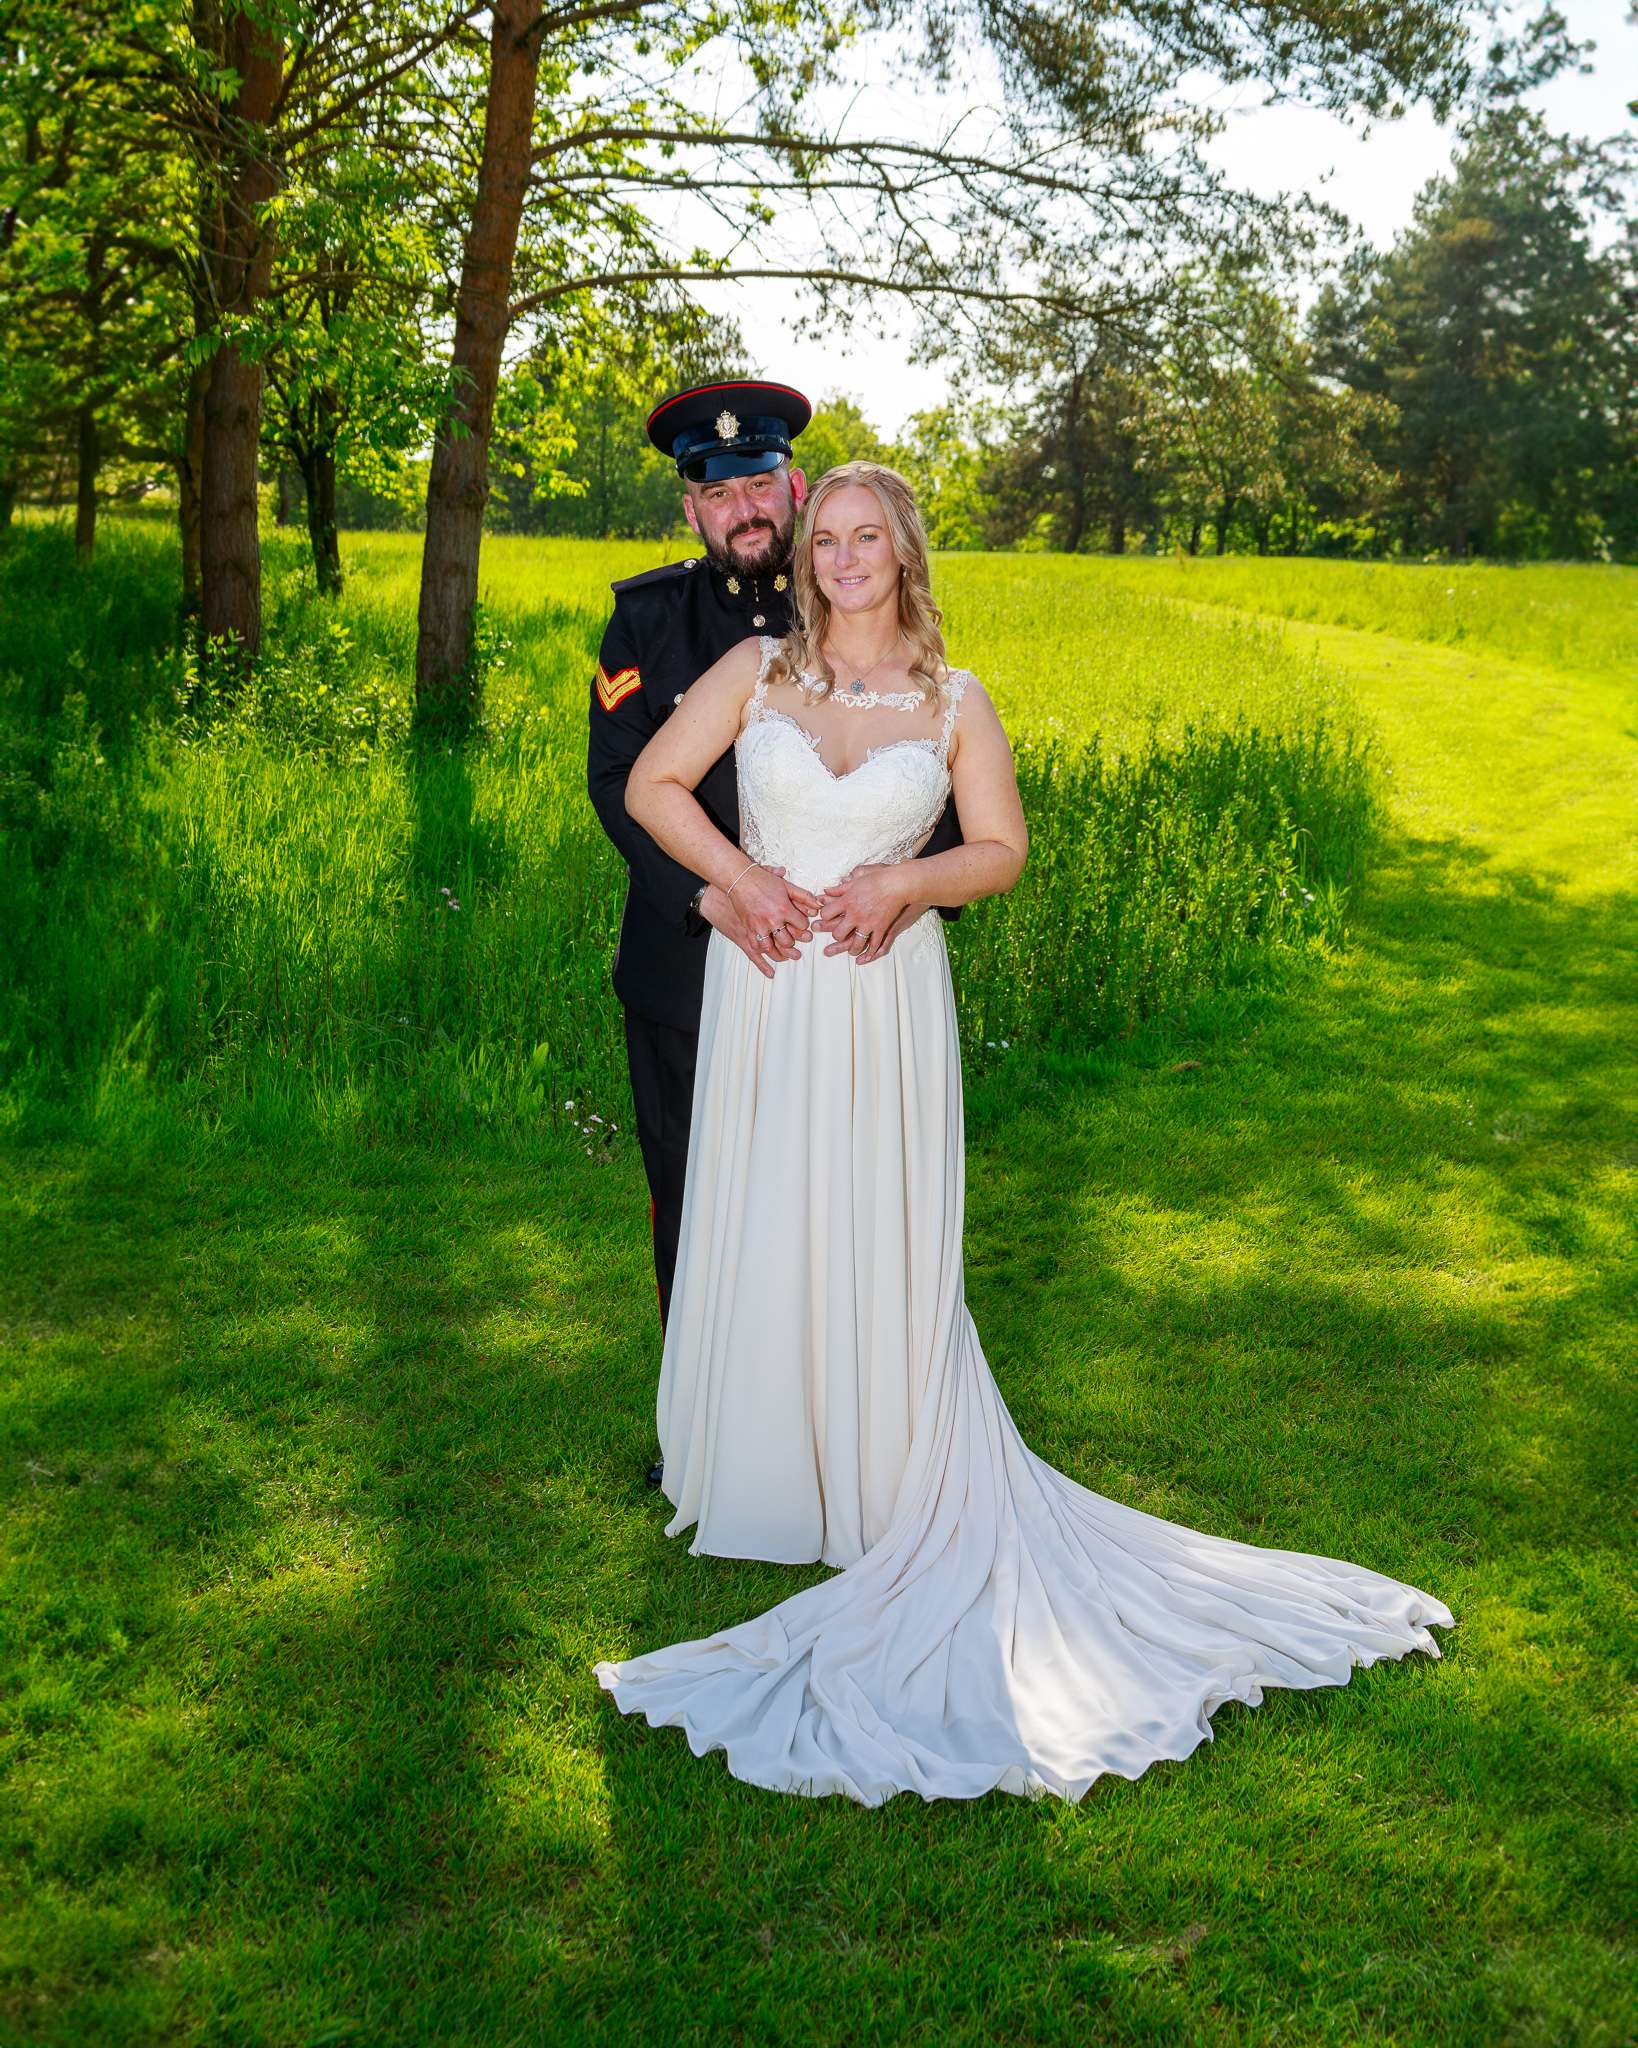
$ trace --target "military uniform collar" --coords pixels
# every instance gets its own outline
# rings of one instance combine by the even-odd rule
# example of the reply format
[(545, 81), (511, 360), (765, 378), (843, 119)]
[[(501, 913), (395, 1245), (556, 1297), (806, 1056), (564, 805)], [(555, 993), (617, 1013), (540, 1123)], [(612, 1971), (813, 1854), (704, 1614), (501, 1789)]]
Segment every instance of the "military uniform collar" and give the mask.
[(789, 604), (792, 580), (791, 571), (787, 568), (770, 573), (754, 574), (742, 571), (724, 573), (708, 562), (707, 569), (719, 597), (731, 608), (747, 614), (752, 625), (760, 629), (774, 610)]

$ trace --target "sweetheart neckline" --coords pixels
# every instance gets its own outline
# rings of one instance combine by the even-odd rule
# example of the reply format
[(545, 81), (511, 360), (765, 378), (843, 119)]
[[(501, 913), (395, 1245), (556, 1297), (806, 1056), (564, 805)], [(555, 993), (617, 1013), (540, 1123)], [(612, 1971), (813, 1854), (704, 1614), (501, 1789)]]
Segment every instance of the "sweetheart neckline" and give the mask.
[(949, 774), (946, 764), (938, 760), (939, 742), (931, 737), (903, 736), (869, 749), (863, 759), (851, 769), (838, 773), (824, 759), (818, 737), (789, 715), (765, 705), (759, 706), (758, 715), (741, 732), (738, 739), (743, 739), (757, 723), (771, 720), (787, 725), (796, 731), (823, 772), (836, 784), (850, 780), (881, 755), (901, 747), (911, 747), (931, 752), (943, 775)]

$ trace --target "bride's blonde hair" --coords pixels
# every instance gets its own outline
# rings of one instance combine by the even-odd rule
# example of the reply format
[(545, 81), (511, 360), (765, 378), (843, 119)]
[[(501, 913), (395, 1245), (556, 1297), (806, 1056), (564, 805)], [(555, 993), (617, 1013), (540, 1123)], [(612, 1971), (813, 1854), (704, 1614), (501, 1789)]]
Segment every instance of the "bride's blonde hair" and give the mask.
[(909, 670), (929, 701), (935, 700), (948, 672), (941, 611), (932, 598), (928, 542), (911, 486), (902, 475), (884, 464), (863, 460), (845, 463), (826, 472), (807, 497), (793, 559), (794, 585), (793, 625), (769, 668), (770, 680), (803, 681), (811, 696), (827, 696), (837, 680), (820, 652), (830, 622), (831, 606), (819, 587), (813, 564), (813, 534), (825, 501), (837, 491), (856, 484), (869, 490), (878, 502), (900, 570), (898, 609), (900, 626), (910, 651)]

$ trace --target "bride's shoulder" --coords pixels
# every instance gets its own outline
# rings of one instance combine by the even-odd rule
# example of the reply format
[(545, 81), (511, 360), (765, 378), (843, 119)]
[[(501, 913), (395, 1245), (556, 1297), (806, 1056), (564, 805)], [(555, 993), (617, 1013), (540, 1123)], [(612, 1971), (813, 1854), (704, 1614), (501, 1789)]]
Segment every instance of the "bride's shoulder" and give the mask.
[[(961, 749), (963, 737), (982, 738), (993, 745), (997, 740), (1004, 747), (1007, 740), (997, 710), (986, 688), (973, 671), (951, 667), (947, 672), (944, 688), (949, 755), (952, 766)], [(980, 756), (991, 748), (980, 747)]]
[(766, 667), (768, 642), (750, 637), (733, 644), (692, 686), (695, 691), (703, 690), (710, 696), (721, 696), (740, 701), (749, 698)]
[(768, 635), (751, 635), (737, 642), (722, 659), (731, 664), (733, 674), (748, 673), (754, 676), (767, 662), (771, 651), (779, 644)]
[(978, 676), (972, 670), (950, 665), (946, 669), (941, 689), (945, 702), (953, 708), (981, 702), (988, 706), (990, 698)]

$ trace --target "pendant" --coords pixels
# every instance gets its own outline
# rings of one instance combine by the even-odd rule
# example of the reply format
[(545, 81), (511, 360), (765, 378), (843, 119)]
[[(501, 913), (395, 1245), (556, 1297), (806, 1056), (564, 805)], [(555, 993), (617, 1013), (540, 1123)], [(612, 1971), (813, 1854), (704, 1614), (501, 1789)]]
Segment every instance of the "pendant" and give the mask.
[(851, 683), (850, 687), (853, 694), (858, 695), (864, 694), (864, 684), (862, 679), (856, 679)]

